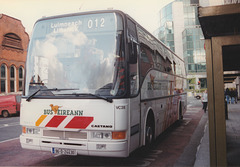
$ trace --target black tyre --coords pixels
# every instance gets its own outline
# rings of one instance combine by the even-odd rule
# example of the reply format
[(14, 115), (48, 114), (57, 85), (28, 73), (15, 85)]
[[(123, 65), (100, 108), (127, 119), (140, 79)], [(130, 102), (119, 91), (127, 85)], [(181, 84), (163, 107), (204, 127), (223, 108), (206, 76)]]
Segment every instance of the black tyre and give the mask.
[(179, 110), (179, 120), (183, 120), (182, 106), (182, 103), (180, 101)]
[(150, 118), (148, 118), (146, 125), (146, 131), (145, 140), (145, 144), (147, 147), (151, 145), (153, 143), (154, 137), (154, 129), (153, 120)]
[(2, 116), (5, 118), (9, 117), (9, 112), (5, 110), (6, 111), (2, 111)]

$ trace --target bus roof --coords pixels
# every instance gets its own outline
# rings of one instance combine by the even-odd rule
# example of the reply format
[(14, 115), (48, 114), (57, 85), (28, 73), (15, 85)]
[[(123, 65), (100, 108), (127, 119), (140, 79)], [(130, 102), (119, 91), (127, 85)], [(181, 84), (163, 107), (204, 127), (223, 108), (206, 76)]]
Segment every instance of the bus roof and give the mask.
[(94, 11), (90, 11), (82, 12), (73, 13), (58, 15), (46, 17), (44, 17), (36, 21), (37, 22), (50, 19), (60, 18), (74, 16), (84, 15), (91, 14), (107, 13), (118, 13), (122, 15), (126, 15), (125, 13), (119, 10), (98, 10)]

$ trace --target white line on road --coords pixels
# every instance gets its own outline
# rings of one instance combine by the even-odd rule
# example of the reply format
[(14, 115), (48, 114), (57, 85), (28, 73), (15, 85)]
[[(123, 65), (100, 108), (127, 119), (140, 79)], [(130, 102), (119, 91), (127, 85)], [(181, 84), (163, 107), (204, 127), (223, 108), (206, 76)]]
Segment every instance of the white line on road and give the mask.
[(15, 140), (19, 139), (19, 137), (15, 138), (2, 141), (0, 141), (0, 144), (3, 143)]
[(60, 154), (56, 154), (56, 155), (53, 156), (55, 157), (63, 156)]
[(21, 124), (18, 122), (12, 122), (14, 123), (4, 124), (0, 125), (0, 128), (3, 128), (13, 126), (19, 126)]

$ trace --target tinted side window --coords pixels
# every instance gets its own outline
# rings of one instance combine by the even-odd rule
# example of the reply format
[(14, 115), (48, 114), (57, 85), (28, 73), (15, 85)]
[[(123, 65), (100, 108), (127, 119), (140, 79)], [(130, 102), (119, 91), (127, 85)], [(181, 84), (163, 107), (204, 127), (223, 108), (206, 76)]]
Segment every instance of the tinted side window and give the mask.
[(150, 69), (153, 68), (153, 56), (152, 58), (153, 52), (151, 50), (146, 47), (142, 45), (140, 46), (141, 56), (140, 54), (141, 61), (140, 59), (141, 67), (141, 83), (145, 77)]
[(172, 64), (170, 60), (166, 59), (165, 64), (164, 63), (165, 70), (167, 73), (171, 73), (172, 75), (173, 71), (172, 68)]
[(161, 71), (164, 71), (164, 66), (163, 65), (165, 60), (164, 59), (158, 52), (154, 55), (153, 54), (154, 68)]

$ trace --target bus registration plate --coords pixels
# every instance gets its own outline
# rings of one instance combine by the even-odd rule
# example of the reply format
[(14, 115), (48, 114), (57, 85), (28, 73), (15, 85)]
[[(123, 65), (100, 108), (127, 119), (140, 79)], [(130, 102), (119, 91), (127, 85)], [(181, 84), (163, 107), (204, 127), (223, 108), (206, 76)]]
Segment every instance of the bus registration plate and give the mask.
[(52, 148), (51, 152), (54, 154), (67, 155), (77, 155), (77, 151), (73, 149), (59, 148)]

